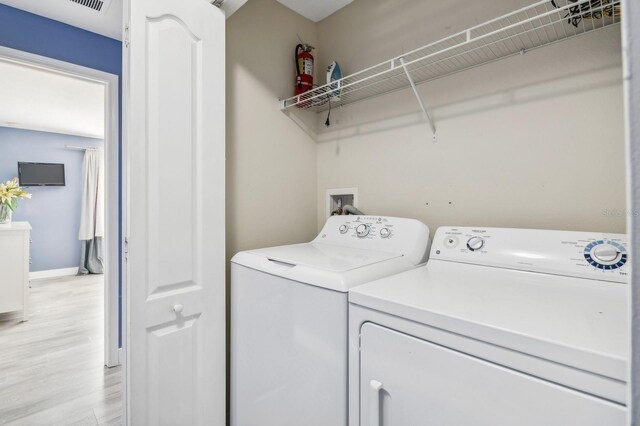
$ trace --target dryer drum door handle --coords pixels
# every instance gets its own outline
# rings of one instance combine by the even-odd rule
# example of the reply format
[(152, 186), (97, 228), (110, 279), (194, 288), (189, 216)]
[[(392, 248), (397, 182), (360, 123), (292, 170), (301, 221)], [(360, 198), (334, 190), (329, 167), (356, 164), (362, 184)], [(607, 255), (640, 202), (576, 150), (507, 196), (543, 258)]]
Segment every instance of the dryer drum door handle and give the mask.
[(382, 383), (376, 380), (371, 380), (369, 383), (369, 404), (370, 410), (369, 421), (370, 419), (369, 426), (380, 426), (381, 392), (383, 387)]

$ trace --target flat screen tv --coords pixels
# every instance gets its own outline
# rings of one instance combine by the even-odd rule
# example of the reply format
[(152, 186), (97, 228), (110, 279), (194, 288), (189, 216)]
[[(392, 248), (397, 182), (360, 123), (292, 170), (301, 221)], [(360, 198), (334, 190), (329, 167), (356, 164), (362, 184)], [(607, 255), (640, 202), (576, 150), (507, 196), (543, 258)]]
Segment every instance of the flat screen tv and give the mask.
[(65, 186), (65, 175), (64, 164), (46, 163), (22, 162), (18, 162), (18, 166), (19, 182), (20, 186)]

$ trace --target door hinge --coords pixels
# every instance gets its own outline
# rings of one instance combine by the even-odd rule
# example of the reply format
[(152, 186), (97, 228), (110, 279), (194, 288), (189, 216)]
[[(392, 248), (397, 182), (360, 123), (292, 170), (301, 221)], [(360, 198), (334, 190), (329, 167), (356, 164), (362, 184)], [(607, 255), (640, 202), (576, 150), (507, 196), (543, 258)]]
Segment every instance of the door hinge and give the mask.
[(213, 5), (219, 8), (221, 7), (225, 0), (210, 0)]
[(124, 240), (124, 245), (123, 249), (125, 260), (128, 260), (129, 246), (129, 244), (128, 237), (125, 237)]
[(125, 24), (124, 31), (124, 44), (126, 48), (128, 48), (130, 44), (129, 37), (129, 32), (130, 27), (129, 24)]

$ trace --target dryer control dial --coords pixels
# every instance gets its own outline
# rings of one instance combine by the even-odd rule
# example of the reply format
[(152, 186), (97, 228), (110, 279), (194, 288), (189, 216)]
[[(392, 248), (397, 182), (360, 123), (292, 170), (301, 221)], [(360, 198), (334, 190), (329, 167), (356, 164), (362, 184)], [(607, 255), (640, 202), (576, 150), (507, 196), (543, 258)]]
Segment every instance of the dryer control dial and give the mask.
[(388, 238), (390, 236), (391, 232), (389, 229), (390, 228), (382, 228), (380, 231), (380, 236), (383, 238)]
[(339, 228), (339, 232), (342, 234), (345, 234), (347, 232), (349, 228), (346, 224), (342, 224)]
[(484, 239), (481, 237), (471, 237), (467, 242), (467, 248), (472, 251), (476, 251), (481, 250), (484, 246)]
[(370, 229), (369, 225), (363, 224), (361, 224), (356, 227), (356, 232), (357, 236), (361, 238), (365, 237), (369, 234), (370, 230)]
[(584, 249), (584, 256), (588, 263), (592, 265), (593, 267), (604, 270), (614, 270), (623, 266), (627, 260), (627, 253), (625, 247), (621, 244), (614, 241), (599, 240), (590, 242)]
[(617, 260), (621, 257), (621, 253), (616, 247), (606, 244), (595, 247), (594, 251), (593, 249), (593, 254), (596, 259), (602, 262), (608, 263), (609, 262), (613, 262)]

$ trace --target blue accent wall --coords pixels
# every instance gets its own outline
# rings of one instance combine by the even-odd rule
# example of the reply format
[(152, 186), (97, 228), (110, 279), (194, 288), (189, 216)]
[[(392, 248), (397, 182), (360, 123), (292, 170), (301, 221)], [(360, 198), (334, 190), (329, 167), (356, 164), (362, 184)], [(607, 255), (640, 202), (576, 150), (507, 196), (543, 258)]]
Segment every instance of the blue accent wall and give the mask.
[(65, 149), (66, 144), (83, 147), (98, 146), (103, 147), (103, 140), (44, 132), (0, 127), (0, 181), (4, 182), (18, 175), (17, 162), (64, 163), (66, 185), (58, 187), (30, 187), (26, 189), (34, 197), (21, 201), (13, 216), (15, 221), (29, 221), (32, 226), (31, 264), (30, 271), (39, 271), (75, 267), (80, 263), (80, 243), (78, 239), (83, 183), (83, 151)]
[(122, 64), (122, 42), (93, 33), (59, 22), (4, 5), (0, 4), (0, 45), (11, 48), (61, 60), (121, 76)]
[[(11, 48), (76, 64), (114, 74), (120, 77), (119, 87), (120, 99), (122, 99), (121, 90), (122, 64), (122, 42), (93, 33), (49, 19), (0, 4), (0, 45)], [(121, 127), (118, 134), (121, 148)], [(119, 109), (120, 123), (122, 123), (121, 108)], [(120, 179), (120, 195), (123, 184)], [(120, 216), (120, 229), (122, 229), (122, 220)], [(120, 315), (123, 308), (120, 302)]]

